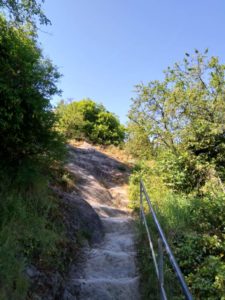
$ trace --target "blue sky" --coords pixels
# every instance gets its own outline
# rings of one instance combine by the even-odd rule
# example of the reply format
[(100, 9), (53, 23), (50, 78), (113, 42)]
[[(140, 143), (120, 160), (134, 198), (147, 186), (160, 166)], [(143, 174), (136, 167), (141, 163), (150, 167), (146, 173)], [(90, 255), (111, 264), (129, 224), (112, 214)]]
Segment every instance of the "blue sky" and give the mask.
[(127, 120), (126, 116), (131, 102), (131, 98), (135, 97), (134, 85), (142, 82), (146, 83), (151, 80), (162, 78), (164, 69), (183, 58), (185, 52), (191, 53), (196, 48), (202, 51), (209, 47), (209, 54), (219, 56), (222, 62), (225, 62), (225, 0), (219, 0), (91, 0), (46, 0), (44, 7), (45, 12), (52, 22), (52, 26), (42, 28), (44, 32), (40, 32), (40, 41), (45, 54), (53, 60), (63, 75), (59, 86), (63, 91), (62, 97), (56, 97), (53, 102), (57, 102), (61, 98), (65, 99), (70, 98), (77, 100), (88, 97), (105, 105), (107, 109), (117, 114), (124, 124)]

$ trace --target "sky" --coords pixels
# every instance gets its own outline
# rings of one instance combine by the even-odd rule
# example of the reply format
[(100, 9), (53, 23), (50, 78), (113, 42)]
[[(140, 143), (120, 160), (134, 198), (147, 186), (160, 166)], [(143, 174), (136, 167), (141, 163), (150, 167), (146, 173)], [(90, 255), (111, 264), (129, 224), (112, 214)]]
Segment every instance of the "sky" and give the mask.
[(163, 70), (177, 62), (182, 60), (186, 52), (193, 53), (195, 48), (202, 51), (209, 47), (209, 55), (214, 55), (220, 58), (221, 62), (225, 62), (225, 0), (219, 0), (78, 0), (46, 0), (43, 8), (47, 16), (52, 21), (52, 26), (42, 27), (39, 33), (39, 40), (46, 56), (51, 58), (63, 75), (58, 86), (62, 89), (62, 96), (53, 98), (53, 104), (62, 99), (69, 99), (80, 100), (84, 98), (90, 98), (97, 102), (102, 104), (110, 111), (118, 115), (122, 123), (127, 122), (127, 115), (131, 102), (131, 98), (135, 98), (135, 85), (142, 82), (146, 83), (152, 80), (163, 79)]

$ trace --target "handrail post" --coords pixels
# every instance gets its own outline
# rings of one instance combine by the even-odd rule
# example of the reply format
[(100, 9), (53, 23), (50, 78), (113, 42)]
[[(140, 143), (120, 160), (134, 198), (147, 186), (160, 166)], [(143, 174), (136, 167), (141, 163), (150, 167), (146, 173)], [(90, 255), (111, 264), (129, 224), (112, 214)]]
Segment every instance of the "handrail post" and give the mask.
[[(193, 300), (193, 298), (186, 283), (182, 273), (171, 250), (164, 233), (158, 220), (154, 210), (147, 192), (142, 180), (140, 180), (140, 208), (142, 216), (141, 216), (147, 232), (150, 247), (157, 275), (160, 285), (161, 299), (166, 300), (167, 298), (165, 290), (163, 285), (164, 281), (163, 274), (163, 253), (162, 244), (164, 247), (165, 251), (167, 254), (171, 265), (176, 275), (182, 289), (183, 294), (187, 300)], [(160, 236), (160, 240), (158, 245), (159, 249), (159, 260), (157, 264), (154, 250), (153, 245), (148, 227), (143, 209), (143, 194), (146, 201), (149, 207), (149, 211), (151, 214), (159, 235)]]
[(161, 238), (158, 238), (158, 251), (159, 255), (158, 260), (159, 278), (160, 292), (160, 296), (161, 300), (165, 300), (166, 299), (164, 291), (164, 277), (163, 260), (163, 251), (162, 242)]
[(142, 190), (142, 184), (140, 180), (140, 221), (143, 222), (142, 218), (143, 219), (142, 211), (143, 207)]

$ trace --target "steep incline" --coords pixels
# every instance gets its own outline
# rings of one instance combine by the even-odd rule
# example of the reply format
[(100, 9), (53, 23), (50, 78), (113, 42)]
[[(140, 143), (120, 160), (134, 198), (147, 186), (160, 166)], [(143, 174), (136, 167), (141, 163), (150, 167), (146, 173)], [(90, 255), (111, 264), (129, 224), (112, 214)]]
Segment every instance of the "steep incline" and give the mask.
[(70, 152), (71, 156), (67, 168), (77, 176), (77, 185), (79, 192), (82, 196), (96, 211), (100, 217), (102, 222), (105, 234), (101, 243), (95, 244), (93, 248), (86, 247), (85, 252), (86, 252), (85, 259), (78, 268), (74, 266), (71, 271), (69, 280), (64, 295), (64, 300), (70, 300), (74, 299), (79, 300), (139, 300), (139, 280), (136, 265), (135, 232), (133, 221), (127, 208), (128, 203), (126, 186), (125, 182), (128, 176), (128, 171), (125, 165), (118, 161), (98, 151), (93, 147), (85, 143), (79, 147), (70, 147)]

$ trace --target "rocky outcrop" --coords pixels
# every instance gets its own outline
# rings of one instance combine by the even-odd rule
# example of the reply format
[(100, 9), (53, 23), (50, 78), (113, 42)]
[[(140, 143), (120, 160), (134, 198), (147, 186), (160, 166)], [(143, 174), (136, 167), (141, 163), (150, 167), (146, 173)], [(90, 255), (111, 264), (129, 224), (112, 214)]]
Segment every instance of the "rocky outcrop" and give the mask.
[[(62, 218), (62, 222), (66, 229), (66, 233), (68, 240), (75, 241), (75, 243), (79, 232), (86, 237), (88, 241), (85, 245), (88, 247), (96, 243), (100, 243), (104, 237), (104, 232), (102, 223), (98, 215), (92, 207), (81, 196), (78, 192), (67, 193), (55, 188), (54, 191), (60, 200), (60, 211)], [(63, 296), (67, 279), (68, 273), (58, 272), (54, 270), (38, 269), (36, 266), (32, 265), (26, 269), (26, 274), (30, 280), (31, 285), (29, 291), (27, 299), (38, 300), (61, 300)], [(80, 261), (83, 256), (80, 254)], [(78, 264), (77, 258), (75, 263)]]
[(136, 265), (135, 233), (134, 222), (127, 207), (128, 201), (126, 185), (129, 173), (127, 166), (116, 160), (98, 151), (91, 145), (85, 143), (79, 147), (68, 146), (69, 150), (69, 158), (66, 167), (75, 177), (75, 188), (72, 192), (68, 193), (55, 188), (54, 191), (58, 196), (60, 200), (61, 217), (66, 229), (67, 238), (74, 241), (77, 237), (77, 232), (83, 232), (89, 241), (83, 246), (81, 254), (71, 265), (69, 273), (51, 272), (44, 272), (39, 270), (34, 266), (30, 266), (27, 270), (27, 274), (31, 279), (32, 284), (31, 289), (32, 293), (28, 299), (54, 300), (139, 300), (139, 280)]
[(58, 192), (59, 197), (61, 198), (62, 204), (61, 206), (63, 211), (64, 224), (66, 225), (67, 230), (67, 234), (70, 239), (74, 239), (77, 232), (81, 231), (85, 233), (86, 232), (89, 237), (89, 240), (91, 244), (97, 243), (101, 242), (104, 236), (104, 232), (102, 223), (98, 215), (89, 203), (82, 198), (83, 197), (76, 192), (73, 192), (70, 194), (63, 192)]
[(79, 148), (70, 147), (71, 158), (67, 166), (70, 171), (75, 174), (79, 174), (79, 192), (88, 202), (98, 214), (102, 223), (105, 235), (101, 242), (89, 248), (85, 248), (85, 260), (81, 263), (79, 267), (75, 266), (71, 269), (63, 296), (63, 300), (71, 300), (75, 299), (80, 300), (136, 300), (140, 299), (139, 290), (139, 279), (136, 264), (135, 233), (134, 222), (127, 207), (128, 201), (127, 192), (125, 184), (130, 171), (124, 165), (100, 152), (90, 145), (85, 144)]

